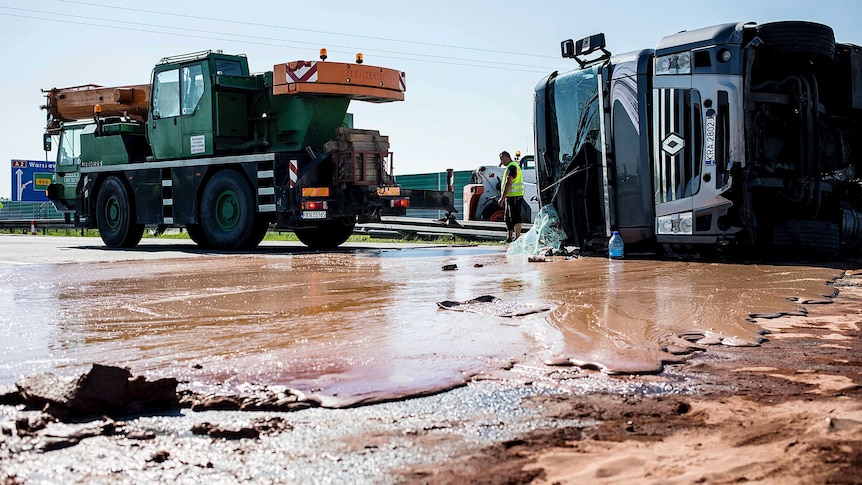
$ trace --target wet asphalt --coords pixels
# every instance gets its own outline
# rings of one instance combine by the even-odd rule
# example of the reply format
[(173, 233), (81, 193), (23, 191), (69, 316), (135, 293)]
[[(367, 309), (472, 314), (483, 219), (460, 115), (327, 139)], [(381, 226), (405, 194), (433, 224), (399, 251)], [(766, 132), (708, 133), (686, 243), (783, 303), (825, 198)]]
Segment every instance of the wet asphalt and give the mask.
[[(108, 436), (87, 437), (74, 446), (44, 452), (45, 438), (70, 433), (70, 426), (54, 423), (32, 437), (15, 432), (16, 420), (37, 415), (39, 411), (25, 411), (19, 406), (0, 406), (0, 482), (15, 483), (397, 483), (404, 472), (417, 465), (442, 464), (481, 448), (510, 440), (531, 431), (559, 427), (589, 427), (597, 423), (549, 419), (541, 403), (557, 395), (608, 392), (637, 395), (696, 394), (697, 386), (689, 376), (676, 374), (673, 366), (666, 366), (660, 379), (646, 381), (570, 367), (551, 367), (527, 358), (512, 365), (493, 360), (465, 384), (435, 395), (342, 409), (315, 408), (292, 412), (181, 411), (170, 415), (129, 417), (114, 424), (124, 432)], [(187, 243), (170, 240), (148, 240), (134, 251), (106, 250), (98, 239), (60, 238), (0, 235), (0, 275), (15, 275), (17, 267), (82, 263), (112, 263), (135, 260), (143, 264), (163, 264), (171, 260), (214, 256)], [(264, 430), (258, 438), (222, 439), (192, 433), (193, 427), (209, 422), (228, 429), (259, 426), (263, 423), (278, 423), (277, 429)], [(681, 308), (674, 315), (690, 310), (677, 302), (685, 301), (692, 289), (667, 291), (664, 285), (661, 292), (647, 292), (643, 305), (650, 305), (659, 295), (684, 293), (669, 308)], [(265, 243), (256, 255), (282, 254), (286, 251), (305, 254), (304, 248), (284, 243)], [(641, 294), (642, 267), (633, 265), (631, 294)], [(502, 288), (515, 295), (525, 287), (523, 280), (509, 279)], [(359, 249), (419, 248), (428, 251), (430, 246), (378, 245), (359, 245)], [(666, 274), (699, 271), (701, 267), (666, 266)], [(601, 314), (629, 314), (602, 303)], [(503, 257), (504, 247), (483, 248), (485, 258), (490, 250)], [(790, 274), (783, 270), (774, 277), (786, 282)], [(789, 285), (794, 292), (807, 286)], [(589, 334), (572, 332), (577, 339)], [(63, 361), (51, 362), (62, 370)], [(2, 285), (15, 285), (15, 281), (5, 280)], [(91, 424), (70, 425), (72, 429)], [(655, 281), (675, 281), (669, 277)]]

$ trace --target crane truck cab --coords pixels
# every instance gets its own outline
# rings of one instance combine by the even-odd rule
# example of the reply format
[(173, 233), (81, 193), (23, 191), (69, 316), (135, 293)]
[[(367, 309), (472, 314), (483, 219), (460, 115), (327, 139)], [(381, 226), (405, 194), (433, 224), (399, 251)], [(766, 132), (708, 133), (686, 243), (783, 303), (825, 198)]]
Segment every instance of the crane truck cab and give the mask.
[(677, 33), (661, 39), (655, 47), (613, 56), (607, 49), (603, 33), (561, 44), (562, 56), (576, 60), (579, 66), (569, 72), (555, 72), (540, 81), (535, 90), (535, 125), (538, 180), (542, 202), (553, 204), (571, 241), (584, 248), (604, 249), (612, 230), (618, 230), (627, 246), (673, 253), (735, 247), (746, 253), (787, 252), (830, 256), (859, 247), (862, 237), (862, 49), (854, 44), (837, 43), (831, 27), (809, 22), (789, 21), (769, 23), (730, 23)]
[(406, 88), (404, 72), (365, 64), (315, 61), (296, 61), (275, 65), (272, 71), (250, 74), (247, 57), (208, 51), (164, 58), (153, 69), (150, 84), (107, 88), (93, 85), (46, 90), (48, 118), (46, 137), (59, 136), (58, 165), (48, 195), (58, 208), (68, 212), (81, 227), (97, 228), (105, 244), (112, 247), (134, 247), (139, 241), (146, 226), (184, 228), (199, 246), (218, 249), (245, 249), (257, 246), (269, 228), (293, 231), (304, 244), (313, 247), (336, 247), (352, 234), (355, 223), (378, 221), (382, 215), (403, 215), (410, 204), (454, 212), (452, 192), (403, 190), (394, 182), (388, 138), (375, 130), (354, 129), (347, 109), (352, 99), (377, 103), (403, 101)]

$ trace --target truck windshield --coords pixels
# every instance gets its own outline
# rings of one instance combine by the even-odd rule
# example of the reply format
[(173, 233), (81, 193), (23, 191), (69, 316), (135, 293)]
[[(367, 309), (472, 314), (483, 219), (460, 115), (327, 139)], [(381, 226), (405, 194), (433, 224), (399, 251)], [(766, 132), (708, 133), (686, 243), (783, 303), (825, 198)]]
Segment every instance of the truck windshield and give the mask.
[(171, 69), (171, 70), (159, 72), (155, 78), (153, 89), (153, 106), (152, 110), (154, 118), (163, 118), (180, 116), (180, 93), (178, 69)]
[(80, 164), (81, 148), (80, 143), (80, 139), (84, 126), (78, 126), (71, 128), (67, 128), (62, 131), (57, 160), (58, 165), (64, 166)]
[(598, 91), (598, 71), (600, 66), (594, 67), (562, 74), (554, 80), (550, 90), (550, 121), (552, 133), (548, 140), (550, 149), (540, 175), (542, 187), (554, 187), (550, 200), (555, 197), (561, 180), (572, 172), (585, 170), (598, 161), (594, 151), (601, 149), (600, 134), (600, 111)]

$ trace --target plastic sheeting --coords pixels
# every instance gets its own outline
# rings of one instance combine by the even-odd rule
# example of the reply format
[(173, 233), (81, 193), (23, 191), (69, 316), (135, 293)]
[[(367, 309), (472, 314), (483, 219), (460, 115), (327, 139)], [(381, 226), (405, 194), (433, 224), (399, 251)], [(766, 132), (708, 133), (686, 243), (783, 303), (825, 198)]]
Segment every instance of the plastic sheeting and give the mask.
[(550, 205), (545, 205), (540, 209), (530, 230), (523, 234), (509, 245), (507, 255), (542, 255), (567, 254), (562, 245), (567, 239), (567, 235), (563, 229), (557, 211)]

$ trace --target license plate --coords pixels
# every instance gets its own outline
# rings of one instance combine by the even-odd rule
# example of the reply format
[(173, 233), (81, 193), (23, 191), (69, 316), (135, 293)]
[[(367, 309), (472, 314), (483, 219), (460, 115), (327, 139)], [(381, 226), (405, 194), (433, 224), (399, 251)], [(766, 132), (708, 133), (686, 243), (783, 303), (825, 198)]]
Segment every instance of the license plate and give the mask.
[(325, 219), (327, 215), (325, 211), (302, 211), (301, 216), (302, 219)]

